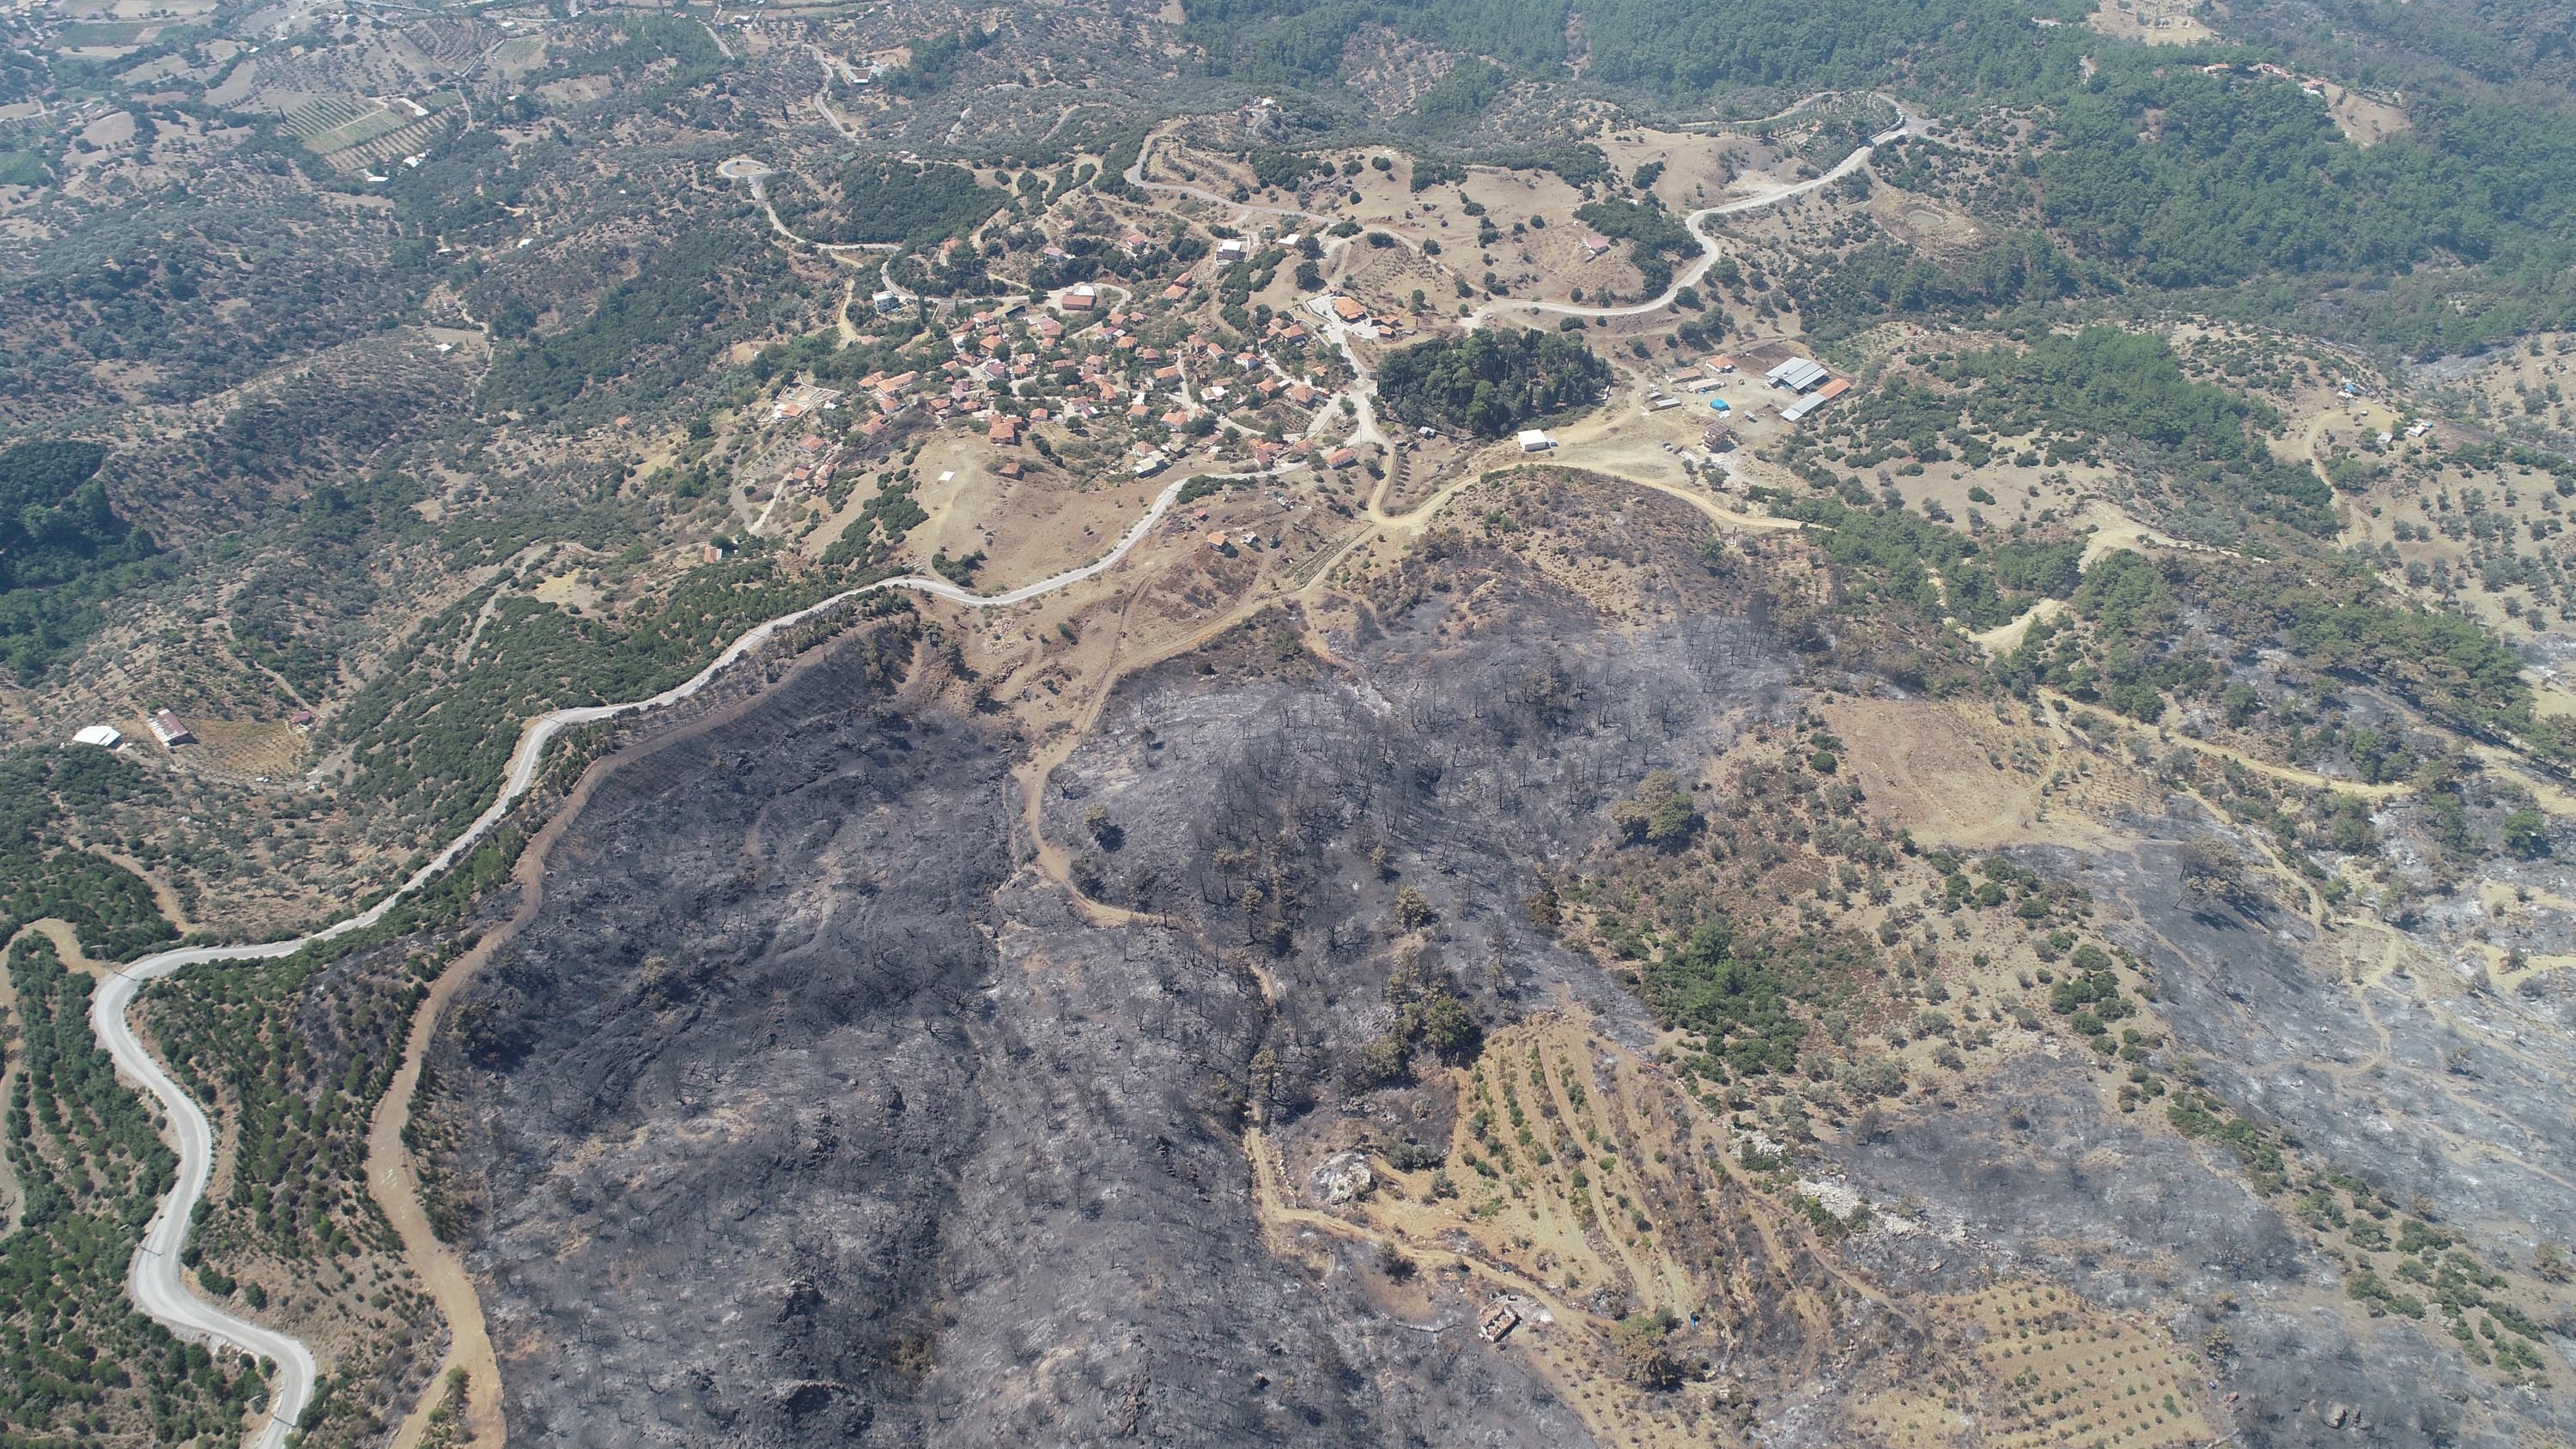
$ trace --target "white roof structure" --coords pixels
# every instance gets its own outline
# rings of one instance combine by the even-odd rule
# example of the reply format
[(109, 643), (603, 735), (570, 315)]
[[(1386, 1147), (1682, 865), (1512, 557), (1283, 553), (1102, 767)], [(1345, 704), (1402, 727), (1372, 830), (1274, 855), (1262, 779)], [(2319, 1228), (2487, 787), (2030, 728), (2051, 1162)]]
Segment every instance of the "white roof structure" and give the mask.
[(1774, 386), (1785, 386), (1795, 391), (1804, 392), (1820, 384), (1830, 375), (1827, 369), (1810, 359), (1795, 358), (1772, 369), (1765, 377)]
[(84, 727), (75, 733), (73, 738), (76, 743), (99, 746), (112, 749), (119, 745), (123, 738), (120, 731), (109, 725), (98, 724)]
[(1849, 379), (1837, 380), (1818, 390), (1808, 393), (1794, 402), (1779, 409), (1779, 414), (1785, 421), (1796, 422), (1851, 390)]
[(1553, 446), (1553, 442), (1543, 430), (1522, 430), (1518, 435), (1519, 448), (1525, 452), (1543, 451)]

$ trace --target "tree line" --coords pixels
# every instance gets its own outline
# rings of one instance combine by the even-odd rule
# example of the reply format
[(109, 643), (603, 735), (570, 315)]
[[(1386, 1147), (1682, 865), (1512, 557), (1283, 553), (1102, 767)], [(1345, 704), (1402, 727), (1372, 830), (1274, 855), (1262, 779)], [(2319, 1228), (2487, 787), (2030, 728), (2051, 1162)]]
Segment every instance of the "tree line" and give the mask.
[(1526, 424), (1592, 405), (1611, 381), (1611, 369), (1577, 337), (1516, 328), (1484, 328), (1457, 338), (1438, 338), (1392, 353), (1380, 367), (1377, 394), (1391, 416), (1403, 421), (1496, 439)]

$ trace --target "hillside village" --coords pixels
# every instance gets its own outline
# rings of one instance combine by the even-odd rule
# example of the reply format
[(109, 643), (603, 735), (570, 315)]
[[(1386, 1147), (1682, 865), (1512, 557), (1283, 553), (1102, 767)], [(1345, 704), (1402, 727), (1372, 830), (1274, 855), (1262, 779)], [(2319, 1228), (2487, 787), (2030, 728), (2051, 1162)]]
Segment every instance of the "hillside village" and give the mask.
[(1942, 0), (1814, 5), (720, 4), (283, 8), (213, 0), (36, 0), (0, 16), (0, 422), (0, 1100), (0, 1441), (437, 1449), (545, 1442), (1480, 1443), (1672, 1449), (2194, 1449), (2215, 1444), (2533, 1449), (2567, 1438), (2576, 1301), (2564, 1199), (2576, 948), (2576, 307), (2561, 263), (2576, 70), (2497, 6)]

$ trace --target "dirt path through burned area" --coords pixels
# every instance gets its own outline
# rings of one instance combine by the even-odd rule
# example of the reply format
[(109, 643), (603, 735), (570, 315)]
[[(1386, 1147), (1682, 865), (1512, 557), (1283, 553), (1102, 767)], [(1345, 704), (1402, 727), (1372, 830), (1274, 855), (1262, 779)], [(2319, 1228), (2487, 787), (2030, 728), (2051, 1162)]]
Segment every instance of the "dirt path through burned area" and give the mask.
[(365, 1178), (371, 1195), (395, 1227), (410, 1261), (449, 1324), (451, 1347), (392, 1442), (396, 1449), (417, 1449), (434, 1410), (445, 1400), (447, 1371), (462, 1368), (467, 1375), (466, 1424), (477, 1449), (501, 1449), (506, 1442), (499, 1368), (475, 1286), (458, 1249), (438, 1237), (428, 1218), (416, 1165), (404, 1141), (425, 1059), (449, 1003), (541, 912), (546, 865), (553, 849), (584, 810), (598, 787), (624, 767), (731, 723), (762, 702), (771, 690), (790, 684), (834, 652), (827, 646), (811, 650), (772, 682), (735, 703), (637, 742), (593, 763), (522, 853), (511, 877), (521, 896), (511, 916), (446, 966), (415, 1014), (398, 1071), (380, 1102), (370, 1127)]
[[(1110, 927), (1142, 924), (1177, 925), (1163, 917), (1099, 902), (1073, 881), (1071, 852), (1047, 837), (1043, 825), (1045, 789), (1054, 772), (1092, 733), (1119, 683), (1131, 675), (1196, 650), (1283, 598), (1297, 597), (1313, 587), (1311, 580), (1305, 587), (1281, 595), (1264, 591), (1249, 596), (1197, 629), (1133, 655), (1113, 655), (1074, 720), (1053, 742), (1035, 751), (1014, 771), (1021, 786), (1021, 812), (1039, 874), (1062, 890), (1077, 911), (1093, 926)], [(1117, 638), (1123, 643), (1137, 591), (1131, 591), (1121, 613)]]
[[(1381, 478), (1365, 504), (1363, 525), (1341, 541), (1318, 549), (1319, 564), (1299, 580), (1255, 591), (1195, 630), (1130, 656), (1112, 656), (1071, 725), (1014, 771), (1022, 787), (1022, 818), (1040, 874), (1064, 891), (1075, 906), (1094, 926), (1164, 922), (1092, 898), (1072, 881), (1070, 851), (1047, 837), (1043, 827), (1045, 789), (1056, 768), (1090, 737), (1119, 684), (1132, 675), (1198, 649), (1270, 607), (1314, 597), (1341, 563), (1374, 543), (1392, 541), (1385, 529), (1408, 541), (1421, 535), (1452, 501), (1485, 478), (1483, 471), (1472, 471), (1447, 484), (1413, 510), (1400, 515), (1387, 514), (1382, 506), (1390, 480)], [(1666, 495), (1686, 503), (1718, 525), (1789, 532), (1805, 528), (1804, 523), (1737, 514), (1701, 491), (1652, 479), (1585, 469), (1586, 474)], [(1310, 648), (1326, 666), (1339, 665), (1327, 646), (1317, 647), (1310, 637)], [(1127, 639), (1126, 610), (1122, 609), (1119, 639)]]
[[(1586, 439), (1560, 440), (1558, 453), (1565, 461), (1532, 461), (1516, 453), (1504, 455), (1523, 467), (1562, 467), (1656, 491), (1685, 502), (1719, 526), (1754, 532), (1786, 532), (1804, 530), (1808, 525), (1798, 520), (1744, 513), (1725, 506), (1707, 490), (1615, 470), (1612, 466), (1583, 463), (1580, 456)], [(1512, 461), (1492, 469), (1469, 469), (1469, 458), (1460, 460), (1461, 476), (1437, 489), (1417, 507), (1400, 514), (1386, 512), (1385, 503), (1395, 480), (1392, 471), (1375, 482), (1364, 508), (1365, 519), (1372, 527), (1403, 530), (1408, 537), (1417, 536), (1462, 492), (1496, 474), (1507, 476), (1516, 469)]]
[[(500, 825), (537, 781), (547, 747), (563, 730), (646, 713), (685, 701), (785, 632), (881, 591), (898, 590), (936, 597), (967, 608), (1006, 607), (1067, 588), (1116, 568), (1175, 504), (1187, 480), (1175, 479), (1107, 553), (1092, 562), (998, 595), (978, 595), (943, 579), (909, 574), (866, 583), (760, 623), (737, 637), (692, 677), (646, 699), (559, 709), (522, 723), (499, 793), (486, 809), (396, 887), (366, 908), (302, 936), (253, 943), (173, 947), (103, 971), (91, 1008), (92, 1032), (123, 1074), (160, 1100), (179, 1160), (178, 1177), (154, 1214), (128, 1265), (127, 1292), (137, 1308), (175, 1332), (235, 1348), (276, 1365), (276, 1382), (267, 1419), (253, 1437), (260, 1449), (283, 1449), (314, 1395), (320, 1371), (308, 1344), (201, 1298), (181, 1274), (182, 1255), (214, 1170), (219, 1138), (201, 1106), (178, 1086), (127, 1017), (138, 993), (148, 984), (205, 962), (271, 961), (378, 924), (396, 906), (439, 878)], [(422, 1213), (414, 1227), (434, 1273), (438, 1247)], [(497, 1375), (486, 1375), (492, 1382), (475, 1392), (498, 1395)], [(448, 1300), (464, 1311), (465, 1296), (451, 1290)], [(466, 1283), (459, 1275), (445, 1275), (450, 1290)]]
[[(1047, 785), (1058, 767), (1094, 735), (1119, 686), (1130, 677), (1203, 647), (1275, 605), (1307, 599), (1322, 591), (1333, 569), (1354, 552), (1377, 543), (1407, 544), (1425, 532), (1451, 503), (1486, 475), (1477, 469), (1443, 486), (1419, 506), (1398, 516), (1385, 513), (1383, 479), (1366, 504), (1364, 526), (1340, 543), (1324, 545), (1327, 565), (1298, 580), (1255, 590), (1221, 614), (1179, 636), (1108, 661), (1068, 729), (1031, 755), (1018, 771), (1023, 822), (1039, 873), (1060, 889), (1089, 924), (1102, 927), (1147, 926), (1195, 933), (1186, 922), (1108, 904), (1091, 897), (1072, 880), (1072, 850), (1049, 839), (1043, 826)], [(1546, 1285), (1511, 1264), (1300, 1205), (1278, 1151), (1257, 1121), (1246, 1125), (1239, 1141), (1251, 1173), (1252, 1205), (1264, 1239), (1282, 1258), (1313, 1257), (1315, 1249), (1299, 1239), (1318, 1233), (1366, 1246), (1392, 1248), (1422, 1261), (1485, 1274), (1575, 1326), (1591, 1318)], [(1731, 525), (1794, 531), (1805, 526), (1789, 520), (1751, 519), (1686, 486), (1584, 468), (1586, 476), (1678, 499), (1720, 527)], [(1789, 1292), (1789, 1308), (1812, 1328), (1817, 1346), (1829, 1341), (1834, 1316), (1814, 1288), (1801, 1284)], [(1836, 1266), (1830, 1274), (1845, 1290), (1914, 1324), (1872, 1285)], [(1784, 1225), (1754, 1212), (1752, 1224), (1767, 1248), (1784, 1262), (1791, 1255), (1790, 1232)], [(1242, 958), (1269, 1003), (1277, 1004), (1279, 985), (1257, 957)], [(1329, 669), (1342, 667), (1327, 643), (1308, 633), (1307, 648)]]

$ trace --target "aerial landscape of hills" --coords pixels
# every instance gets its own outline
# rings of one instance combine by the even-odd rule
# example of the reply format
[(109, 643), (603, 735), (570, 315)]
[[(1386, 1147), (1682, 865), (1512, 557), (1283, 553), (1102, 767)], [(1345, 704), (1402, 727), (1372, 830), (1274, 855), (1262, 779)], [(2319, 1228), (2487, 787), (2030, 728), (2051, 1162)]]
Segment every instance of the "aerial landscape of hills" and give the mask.
[(0, 1446), (929, 1445), (2567, 1446), (2576, 1432), (2576, 399), (2576, 18), (2520, 0), (1161, 1), (978, 5), (33, 0), (0, 28)]

